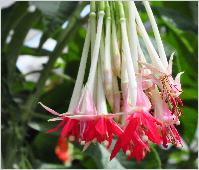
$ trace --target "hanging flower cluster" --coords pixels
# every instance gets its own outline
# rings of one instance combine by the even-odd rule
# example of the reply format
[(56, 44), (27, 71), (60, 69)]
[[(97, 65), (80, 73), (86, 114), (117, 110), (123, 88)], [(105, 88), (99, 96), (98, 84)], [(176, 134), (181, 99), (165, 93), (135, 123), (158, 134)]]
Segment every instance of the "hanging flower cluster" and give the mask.
[[(154, 16), (148, 2), (143, 0), (143, 2), (152, 27), (157, 45), (157, 51), (154, 47), (145, 28), (135, 5), (134, 1), (124, 2), (96, 2), (92, 1), (86, 36), (77, 77), (75, 85), (67, 113), (60, 114), (40, 103), (45, 109), (56, 116), (49, 121), (61, 121), (54, 129), (49, 130), (50, 133), (61, 129), (60, 137), (72, 141), (76, 140), (80, 144), (84, 146), (83, 150), (87, 149), (92, 142), (104, 143), (108, 150), (114, 137), (118, 137), (116, 143), (111, 153), (110, 159), (114, 158), (121, 148), (127, 156), (129, 160), (132, 156), (137, 160), (142, 160), (150, 149), (149, 141), (158, 145), (163, 145), (165, 148), (170, 143), (180, 147), (182, 146), (180, 137), (174, 125), (180, 125), (179, 117), (182, 115), (182, 108), (183, 104), (179, 96), (182, 92), (180, 81), (181, 71), (173, 80), (172, 73), (172, 67), (173, 53), (168, 62)], [(83, 84), (87, 59), (90, 53), (91, 61), (90, 69), (86, 84)], [(142, 37), (151, 61), (146, 60), (139, 42)]]

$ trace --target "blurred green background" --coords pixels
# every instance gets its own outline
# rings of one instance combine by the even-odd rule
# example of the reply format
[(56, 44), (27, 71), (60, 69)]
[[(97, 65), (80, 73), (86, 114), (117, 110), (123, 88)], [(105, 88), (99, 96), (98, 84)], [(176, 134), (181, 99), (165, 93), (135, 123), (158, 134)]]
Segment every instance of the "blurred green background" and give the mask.
[[(11, 5), (2, 9), (1, 14), (1, 98), (2, 105), (1, 120), (1, 146), (2, 150), (1, 157), (1, 168), (110, 168), (115, 169), (132, 168), (197, 168), (198, 154), (198, 107), (198, 75), (198, 17), (197, 13), (198, 9), (198, 2), (190, 1), (154, 1), (150, 3), (154, 12), (161, 34), (168, 58), (174, 50), (175, 54), (173, 69), (173, 76), (181, 71), (185, 72), (182, 77), (182, 82), (183, 92), (181, 96), (184, 103), (183, 114), (181, 118), (181, 125), (177, 127), (183, 141), (183, 149), (177, 149), (172, 146), (165, 150), (154, 145), (152, 150), (141, 163), (134, 160), (127, 161), (123, 153), (119, 153), (117, 157), (110, 162), (109, 159), (110, 154), (104, 147), (94, 144), (85, 152), (80, 151), (82, 148), (75, 143), (69, 145), (69, 149), (71, 161), (69, 165), (64, 165), (56, 156), (54, 152), (58, 137), (58, 133), (47, 134), (46, 131), (55, 126), (58, 122), (46, 122), (52, 116), (41, 108), (37, 103), (41, 101), (55, 110), (61, 113), (67, 110), (74, 84), (79, 64), (86, 31), (87, 19), (88, 21), (89, 2), (75, 2), (43, 1), (27, 2), (14, 2)], [(136, 2), (138, 8), (147, 30), (151, 36), (151, 40), (155, 41), (153, 35), (145, 10), (141, 2)]]

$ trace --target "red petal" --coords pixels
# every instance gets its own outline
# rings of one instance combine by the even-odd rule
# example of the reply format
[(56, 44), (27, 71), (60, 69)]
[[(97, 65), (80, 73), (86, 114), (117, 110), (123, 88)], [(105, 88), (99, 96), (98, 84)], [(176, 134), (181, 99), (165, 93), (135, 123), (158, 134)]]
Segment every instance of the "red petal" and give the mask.
[(52, 133), (56, 131), (61, 127), (64, 125), (65, 121), (65, 119), (61, 121), (56, 127), (51, 129), (46, 132), (51, 133)]
[(106, 123), (105, 121), (107, 121), (103, 118), (99, 118), (95, 126), (96, 131), (100, 134), (102, 135), (106, 135), (107, 130)]
[(175, 137), (180, 143), (182, 145), (181, 141), (180, 136), (178, 133), (178, 132), (173, 124), (172, 126), (171, 124), (171, 128), (173, 132), (175, 135)]
[(147, 119), (149, 118), (146, 116), (146, 114), (144, 114), (145, 116), (145, 119), (143, 119), (143, 122), (147, 128), (147, 129), (146, 133), (145, 131), (146, 135), (150, 138), (148, 139), (155, 143), (159, 145), (160, 143), (161, 145), (162, 139), (159, 133), (158, 128), (154, 123), (153, 121)]
[(123, 141), (122, 139), (122, 147), (124, 147), (129, 144), (130, 141), (133, 137), (133, 131), (134, 133), (138, 125), (139, 121), (139, 119), (137, 118), (132, 118), (129, 122), (126, 128), (125, 129), (123, 134), (122, 137)]
[(69, 120), (65, 125), (61, 132), (61, 136), (64, 137), (66, 137), (71, 130), (72, 128), (76, 128), (74, 127), (75, 123), (73, 120), (69, 119)]
[(121, 148), (121, 140), (119, 137), (111, 153), (110, 160), (112, 160), (114, 158)]
[(107, 122), (108, 130), (110, 128), (112, 133), (119, 137), (123, 132), (123, 130), (119, 127), (117, 123), (114, 123), (116, 122), (110, 119), (108, 119)]

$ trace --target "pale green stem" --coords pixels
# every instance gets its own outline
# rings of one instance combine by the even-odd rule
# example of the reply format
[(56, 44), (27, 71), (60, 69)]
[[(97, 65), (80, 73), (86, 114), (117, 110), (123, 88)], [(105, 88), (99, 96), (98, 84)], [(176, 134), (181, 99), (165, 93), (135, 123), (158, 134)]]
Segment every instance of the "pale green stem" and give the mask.
[(153, 30), (157, 45), (160, 58), (163, 64), (166, 68), (168, 67), (168, 63), (165, 52), (164, 48), (160, 35), (157, 24), (156, 23), (155, 18), (152, 11), (148, 1), (143, 1), (143, 3), (145, 7), (150, 20), (151, 24)]
[(141, 49), (139, 41), (138, 42), (138, 52), (139, 56), (138, 54), (139, 58), (138, 60), (144, 63), (148, 63), (147, 62), (144, 56), (142, 49)]

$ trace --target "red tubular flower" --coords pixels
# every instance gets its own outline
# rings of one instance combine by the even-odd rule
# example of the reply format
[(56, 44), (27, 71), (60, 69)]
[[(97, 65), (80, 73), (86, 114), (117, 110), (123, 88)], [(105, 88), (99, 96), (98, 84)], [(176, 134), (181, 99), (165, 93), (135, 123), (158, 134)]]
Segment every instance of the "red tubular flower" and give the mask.
[(143, 91), (141, 78), (139, 78), (138, 81), (138, 92), (136, 106), (141, 108), (140, 111), (135, 112), (127, 118), (128, 124), (125, 129), (123, 134), (119, 138), (111, 154), (110, 160), (111, 159), (119, 152), (120, 148), (122, 148), (124, 152), (125, 152), (129, 159), (133, 156), (136, 160), (140, 160), (144, 158), (146, 151), (150, 151), (149, 149), (148, 142), (147, 144), (148, 139), (154, 143), (159, 144), (157, 145), (161, 144), (162, 140), (162, 139), (159, 133), (158, 126), (158, 125), (161, 126), (161, 123), (152, 116), (149, 112), (151, 105), (147, 97)]
[(88, 122), (85, 130), (83, 135), (83, 139), (87, 142), (89, 142), (95, 139), (96, 138), (99, 143), (106, 142), (107, 148), (109, 148), (112, 142), (113, 135), (119, 136), (121, 135), (123, 131), (112, 119), (113, 118), (109, 118), (103, 117), (102, 116), (95, 119), (96, 120), (88, 121)]

